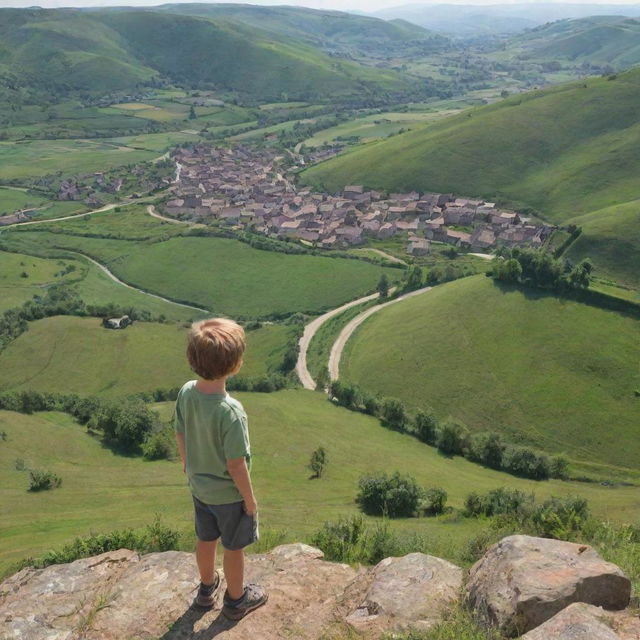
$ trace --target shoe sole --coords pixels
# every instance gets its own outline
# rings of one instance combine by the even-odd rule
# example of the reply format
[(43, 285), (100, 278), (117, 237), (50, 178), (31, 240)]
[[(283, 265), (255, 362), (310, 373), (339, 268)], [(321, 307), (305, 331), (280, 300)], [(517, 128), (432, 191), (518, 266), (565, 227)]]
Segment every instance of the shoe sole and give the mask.
[(265, 604), (268, 600), (268, 595), (266, 595), (264, 600), (250, 607), (239, 609), (235, 609), (227, 606), (223, 606), (222, 611), (223, 614), (227, 619), (235, 621), (240, 620), (253, 611), (259, 608)]
[(215, 602), (215, 598), (208, 599), (204, 601), (197, 598), (194, 601), (195, 606), (205, 609), (209, 609), (213, 607)]

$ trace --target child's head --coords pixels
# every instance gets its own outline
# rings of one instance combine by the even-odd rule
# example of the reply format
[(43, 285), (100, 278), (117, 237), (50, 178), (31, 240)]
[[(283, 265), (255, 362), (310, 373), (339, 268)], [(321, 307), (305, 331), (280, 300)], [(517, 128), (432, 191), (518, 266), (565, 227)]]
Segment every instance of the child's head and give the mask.
[(192, 370), (205, 380), (213, 380), (227, 377), (235, 373), (240, 369), (246, 345), (244, 329), (234, 321), (222, 318), (214, 318), (194, 323), (188, 338), (187, 355)]

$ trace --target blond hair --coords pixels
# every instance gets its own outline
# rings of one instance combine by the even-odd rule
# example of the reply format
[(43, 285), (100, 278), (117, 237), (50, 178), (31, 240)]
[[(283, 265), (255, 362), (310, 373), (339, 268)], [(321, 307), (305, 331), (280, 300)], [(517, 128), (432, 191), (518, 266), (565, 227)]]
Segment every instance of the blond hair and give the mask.
[(234, 321), (222, 318), (214, 318), (193, 323), (188, 339), (187, 357), (193, 371), (205, 380), (214, 380), (231, 375), (240, 369), (246, 345), (244, 329)]

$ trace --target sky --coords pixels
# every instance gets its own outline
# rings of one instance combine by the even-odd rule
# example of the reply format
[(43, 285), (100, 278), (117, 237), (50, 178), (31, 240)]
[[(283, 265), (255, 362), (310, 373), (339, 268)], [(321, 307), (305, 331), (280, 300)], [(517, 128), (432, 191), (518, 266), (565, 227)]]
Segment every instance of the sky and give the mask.
[[(380, 9), (412, 3), (411, 0), (273, 0), (252, 0), (252, 2), (242, 2), (242, 0), (226, 0), (246, 4), (275, 5), (286, 4), (320, 9), (353, 10), (372, 12)], [(127, 6), (151, 6), (171, 2), (175, 3), (195, 0), (0, 0), (0, 7), (20, 7), (39, 6), (48, 8), (68, 6), (106, 6), (110, 5)], [(480, 5), (501, 4), (515, 4), (510, 0), (432, 0), (432, 2), (422, 2), (413, 4), (476, 4)], [(582, 0), (581, 3), (598, 4), (638, 4), (638, 0)], [(572, 0), (578, 2), (581, 0)]]

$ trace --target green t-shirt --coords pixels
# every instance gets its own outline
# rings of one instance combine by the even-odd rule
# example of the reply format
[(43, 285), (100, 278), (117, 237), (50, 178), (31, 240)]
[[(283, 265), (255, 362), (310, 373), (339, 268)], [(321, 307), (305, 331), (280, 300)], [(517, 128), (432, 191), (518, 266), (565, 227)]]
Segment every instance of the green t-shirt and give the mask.
[(196, 389), (196, 381), (189, 381), (181, 389), (176, 400), (175, 423), (176, 431), (184, 434), (186, 454), (186, 472), (190, 489), (195, 497), (207, 504), (226, 504), (241, 501), (241, 496), (227, 469), (227, 460), (245, 457), (249, 466), (251, 461), (247, 416), (240, 402), (225, 394), (206, 394)]

